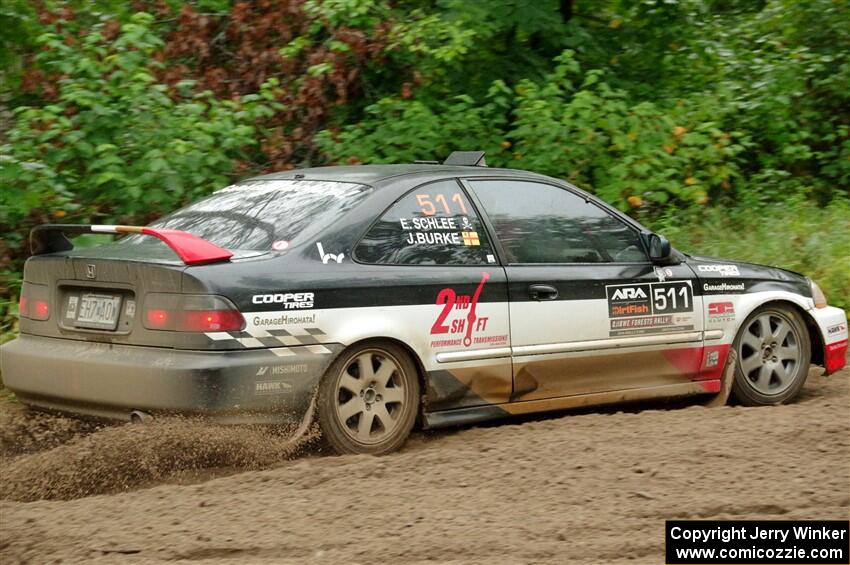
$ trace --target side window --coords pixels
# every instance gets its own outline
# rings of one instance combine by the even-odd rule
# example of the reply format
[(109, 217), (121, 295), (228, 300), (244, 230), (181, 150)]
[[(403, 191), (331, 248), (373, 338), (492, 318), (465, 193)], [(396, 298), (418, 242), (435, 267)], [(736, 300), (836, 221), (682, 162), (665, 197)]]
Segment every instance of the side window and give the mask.
[(496, 263), (486, 232), (472, 206), (456, 181), (447, 180), (420, 186), (408, 193), (393, 205), (368, 232), (357, 246), (355, 254), (359, 261), (378, 264), (459, 265), (472, 265)]
[(564, 189), (550, 185), (527, 181), (499, 180), (477, 180), (470, 183), (494, 226), (497, 235), (506, 253), (508, 263), (581, 263), (642, 262), (647, 260), (636, 231), (603, 209)]

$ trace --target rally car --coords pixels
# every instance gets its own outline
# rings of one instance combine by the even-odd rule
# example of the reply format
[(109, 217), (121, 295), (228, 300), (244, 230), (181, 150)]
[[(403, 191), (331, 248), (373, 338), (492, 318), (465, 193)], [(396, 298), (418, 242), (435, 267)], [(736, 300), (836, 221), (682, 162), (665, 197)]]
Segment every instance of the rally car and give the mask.
[[(21, 402), (35, 407), (124, 420), (173, 413), (195, 414), (229, 422), (279, 422), (302, 419), (312, 405), (327, 443), (342, 453), (384, 453), (400, 447), (417, 421), (425, 428), (476, 422), (509, 415), (653, 398), (718, 394), (729, 350), (736, 351), (732, 394), (743, 405), (776, 405), (795, 397), (813, 362), (832, 374), (844, 365), (848, 339), (846, 313), (828, 305), (818, 286), (804, 276), (773, 267), (690, 256), (673, 249), (668, 241), (595, 197), (563, 181), (524, 171), (486, 168), (481, 152), (458, 152), (442, 163), (312, 168), (259, 176), (232, 185), (147, 227), (47, 225), (32, 230), (33, 257), (26, 262), (20, 307), (20, 337), (2, 347), (2, 377)], [(78, 233), (128, 234), (106, 245), (75, 250), (68, 237)]]

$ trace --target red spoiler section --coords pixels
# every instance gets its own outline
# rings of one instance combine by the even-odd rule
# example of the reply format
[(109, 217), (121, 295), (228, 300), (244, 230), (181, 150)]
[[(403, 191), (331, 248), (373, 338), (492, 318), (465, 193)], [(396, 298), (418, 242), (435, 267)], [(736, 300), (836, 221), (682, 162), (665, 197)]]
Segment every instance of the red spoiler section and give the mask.
[(199, 265), (227, 261), (232, 257), (233, 253), (199, 237), (185, 231), (144, 227), (113, 225), (46, 224), (37, 226), (30, 231), (31, 250), (33, 255), (72, 250), (73, 245), (67, 236), (89, 233), (110, 233), (114, 234), (131, 233), (152, 236), (158, 238), (171, 248), (186, 265)]

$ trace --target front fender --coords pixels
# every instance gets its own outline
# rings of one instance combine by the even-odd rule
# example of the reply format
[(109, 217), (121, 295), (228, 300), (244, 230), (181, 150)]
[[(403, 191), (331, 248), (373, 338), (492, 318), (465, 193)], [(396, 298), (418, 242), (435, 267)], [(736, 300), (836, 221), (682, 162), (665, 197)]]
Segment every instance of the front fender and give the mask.
[(823, 364), (827, 374), (832, 374), (844, 366), (847, 347), (847, 320), (844, 311), (835, 307), (815, 308), (813, 299), (792, 292), (777, 290), (767, 290), (738, 295), (705, 296), (705, 327), (707, 332), (720, 330), (724, 333), (720, 342), (732, 344), (746, 319), (755, 311), (768, 304), (793, 304), (800, 312), (809, 329), (814, 364)]

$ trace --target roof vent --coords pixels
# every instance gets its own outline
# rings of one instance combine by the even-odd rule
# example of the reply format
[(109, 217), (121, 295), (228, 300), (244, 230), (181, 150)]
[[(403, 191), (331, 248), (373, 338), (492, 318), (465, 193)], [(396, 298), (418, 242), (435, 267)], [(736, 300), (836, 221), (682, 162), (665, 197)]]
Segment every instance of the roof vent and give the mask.
[(486, 167), (485, 156), (485, 151), (453, 151), (443, 163), (445, 165), (475, 166)]

